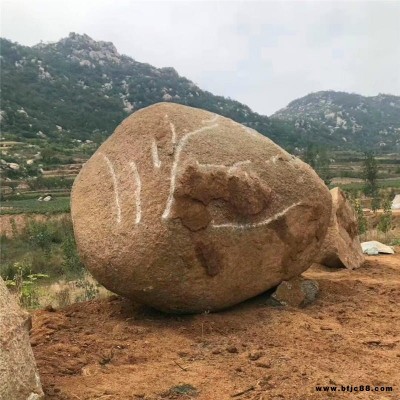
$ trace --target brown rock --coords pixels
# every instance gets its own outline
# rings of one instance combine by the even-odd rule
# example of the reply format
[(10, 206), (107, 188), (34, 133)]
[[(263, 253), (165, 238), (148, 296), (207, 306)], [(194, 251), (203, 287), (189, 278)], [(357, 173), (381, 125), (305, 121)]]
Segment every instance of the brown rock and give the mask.
[(29, 331), (31, 324), (31, 320), (29, 314), (21, 309), (15, 300), (8, 291), (4, 282), (0, 277), (0, 399), (15, 400), (27, 399), (32, 400), (44, 399), (44, 395), (42, 390), (36, 365), (29, 340)]
[(72, 195), (72, 215), (78, 247), (85, 265), (101, 283), (114, 292), (168, 312), (200, 312), (225, 308), (256, 295), (305, 270), (316, 257), (327, 229), (331, 210), (331, 197), (326, 187), (310, 167), (255, 131), (226, 118), (201, 110), (170, 103), (160, 103), (134, 113), (124, 121), (83, 167), (73, 186)]
[(276, 290), (271, 296), (283, 305), (287, 305), (295, 307), (303, 307), (313, 302), (314, 301), (319, 290), (319, 286), (317, 282), (312, 280), (308, 280), (301, 277), (295, 277), (287, 281), (284, 281), (278, 286)]
[(261, 358), (264, 354), (265, 353), (261, 352), (257, 351), (258, 352), (250, 352), (248, 356), (251, 361), (255, 361)]
[(332, 213), (327, 233), (317, 262), (326, 266), (336, 268), (344, 267), (350, 269), (358, 268), (364, 261), (364, 257), (358, 235), (358, 227), (356, 214), (341, 188), (336, 188), (331, 189), (332, 201)]
[(234, 354), (238, 353), (238, 350), (236, 346), (228, 346), (227, 349), (228, 352)]

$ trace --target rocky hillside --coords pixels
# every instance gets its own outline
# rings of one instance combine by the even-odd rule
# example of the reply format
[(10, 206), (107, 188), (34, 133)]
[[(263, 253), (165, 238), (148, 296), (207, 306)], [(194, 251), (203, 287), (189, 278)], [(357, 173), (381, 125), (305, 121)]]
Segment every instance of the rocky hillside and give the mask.
[(156, 68), (148, 64), (138, 62), (131, 58), (120, 54), (112, 43), (92, 40), (89, 36), (72, 33), (67, 37), (55, 43), (47, 44), (42, 43), (28, 48), (1, 38), (2, 132), (6, 139), (38, 138), (43, 139), (50, 138), (54, 141), (77, 140), (89, 140), (100, 141), (110, 134), (123, 119), (136, 110), (161, 101), (170, 101), (210, 110), (251, 126), (276, 140), (283, 140), (273, 128), (267, 118), (251, 111), (249, 107), (240, 103), (202, 90), (191, 81), (182, 77), (172, 68)]
[(280, 110), (270, 117), (274, 120), (284, 121), (291, 124), (295, 130), (306, 135), (314, 134), (325, 137), (328, 143), (334, 143), (339, 147), (346, 145), (351, 148), (368, 149), (382, 148), (391, 151), (400, 150), (400, 96), (380, 94), (378, 96), (368, 97), (342, 92), (322, 91), (314, 93), (293, 101), (286, 107)]
[[(174, 102), (205, 109), (231, 118), (257, 130), (289, 150), (305, 148), (310, 142), (337, 149), (362, 149), (375, 148), (396, 150), (400, 148), (400, 97), (385, 95), (369, 98), (353, 94), (330, 92), (318, 92), (294, 101), (270, 118), (253, 112), (249, 107), (236, 101), (201, 90), (196, 84), (181, 76), (172, 68), (157, 68), (120, 54), (112, 43), (94, 40), (88, 36), (72, 33), (67, 37), (55, 43), (41, 43), (32, 47), (21, 46), (6, 39), (0, 39), (1, 49), (1, 119), (3, 140), (29, 143), (40, 148), (51, 147), (55, 152), (68, 148), (72, 154), (81, 143), (101, 143), (125, 117), (136, 110), (161, 101)], [(89, 154), (94, 148), (83, 150)]]

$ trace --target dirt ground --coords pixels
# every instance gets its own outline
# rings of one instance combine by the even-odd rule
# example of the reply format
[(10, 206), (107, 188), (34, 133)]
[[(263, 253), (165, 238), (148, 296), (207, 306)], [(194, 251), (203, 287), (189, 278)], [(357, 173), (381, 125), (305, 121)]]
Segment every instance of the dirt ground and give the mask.
[[(306, 308), (298, 309), (278, 306), (265, 294), (221, 313), (186, 316), (166, 315), (114, 296), (108, 299), (76, 304), (58, 311), (38, 311), (34, 313), (31, 340), (47, 399), (79, 400), (172, 399), (222, 400), (227, 399), (279, 400), (340, 399), (400, 399), (400, 247), (394, 256), (370, 256), (362, 268), (355, 271), (326, 269), (315, 265), (303, 275), (319, 281), (320, 291), (318, 299)], [(316, 392), (318, 385), (332, 387), (369, 385), (373, 387), (392, 386), (393, 392)]]

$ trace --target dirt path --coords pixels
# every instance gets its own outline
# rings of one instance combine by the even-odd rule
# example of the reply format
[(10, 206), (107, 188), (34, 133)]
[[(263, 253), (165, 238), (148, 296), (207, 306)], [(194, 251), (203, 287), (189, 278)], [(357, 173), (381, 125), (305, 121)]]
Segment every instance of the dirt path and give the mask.
[[(304, 274), (320, 283), (320, 295), (315, 303), (304, 309), (274, 307), (266, 294), (221, 313), (192, 316), (167, 316), (116, 297), (74, 305), (58, 312), (39, 311), (34, 314), (32, 341), (47, 399), (89, 400), (166, 399), (195, 399), (202, 400), (249, 399), (257, 400), (364, 399), (384, 400), (400, 398), (400, 255), (369, 257), (363, 267), (356, 271), (322, 269), (316, 266)], [(392, 386), (393, 392), (362, 392), (320, 393), (315, 390), (316, 385), (331, 386), (351, 385)]]

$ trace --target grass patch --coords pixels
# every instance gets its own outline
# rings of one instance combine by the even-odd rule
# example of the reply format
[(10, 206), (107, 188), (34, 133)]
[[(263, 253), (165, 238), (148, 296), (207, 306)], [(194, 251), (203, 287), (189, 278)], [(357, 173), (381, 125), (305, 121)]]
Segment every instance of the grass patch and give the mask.
[[(392, 179), (388, 180), (378, 180), (378, 184), (379, 188), (400, 188), (400, 179)], [(353, 182), (355, 183), (342, 184), (338, 184), (338, 186), (345, 190), (361, 190), (364, 188), (365, 184), (364, 182)]]
[(58, 278), (61, 276), (79, 276), (83, 271), (83, 266), (79, 259), (73, 234), (72, 223), (69, 217), (67, 216), (57, 219), (53, 219), (49, 218), (40, 222), (32, 220), (28, 222), (24, 229), (15, 236), (11, 238), (4, 236), (1, 237), (1, 241), (2, 255), (0, 265), (0, 275), (6, 280), (12, 280), (22, 268), (22, 276), (25, 277), (31, 274), (47, 274), (51, 278)]
[(51, 214), (66, 213), (70, 212), (70, 196), (64, 197), (57, 197), (52, 200), (47, 202), (41, 201), (37, 201), (36, 199), (32, 199), (10, 200), (2, 201), (1, 205), (0, 214), (4, 215), (7, 214), (12, 214), (12, 215), (25, 213), (46, 214)]

